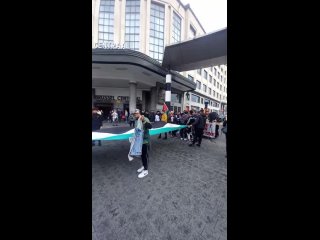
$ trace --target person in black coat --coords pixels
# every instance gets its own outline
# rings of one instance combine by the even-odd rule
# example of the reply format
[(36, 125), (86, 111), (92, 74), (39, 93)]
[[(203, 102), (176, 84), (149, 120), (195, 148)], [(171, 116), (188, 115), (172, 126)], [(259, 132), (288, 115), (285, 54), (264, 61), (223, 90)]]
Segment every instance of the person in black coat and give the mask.
[(225, 117), (223, 124), (223, 128), (222, 129), (225, 134), (226, 140), (226, 153), (225, 157), (227, 158), (227, 118)]
[[(101, 112), (98, 111), (94, 109), (92, 112), (92, 131), (100, 130), (100, 129), (102, 126), (103, 125), (102, 120)], [(101, 140), (98, 140), (98, 145), (101, 146)], [(95, 141), (92, 141), (92, 146), (95, 146)]]
[(201, 145), (203, 133), (205, 126), (205, 119), (204, 112), (205, 111), (201, 110), (196, 117), (196, 118), (195, 122), (191, 124), (194, 128), (195, 132), (195, 137), (193, 138), (193, 142), (188, 145), (193, 147), (197, 140), (198, 141), (197, 146), (200, 147)]

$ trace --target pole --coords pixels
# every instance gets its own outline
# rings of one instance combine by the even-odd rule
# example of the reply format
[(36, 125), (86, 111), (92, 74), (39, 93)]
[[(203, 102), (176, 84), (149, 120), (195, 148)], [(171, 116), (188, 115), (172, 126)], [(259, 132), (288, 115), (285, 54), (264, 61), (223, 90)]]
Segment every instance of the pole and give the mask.
[(165, 92), (165, 102), (170, 112), (171, 110), (171, 83), (171, 74), (167, 74), (166, 77)]

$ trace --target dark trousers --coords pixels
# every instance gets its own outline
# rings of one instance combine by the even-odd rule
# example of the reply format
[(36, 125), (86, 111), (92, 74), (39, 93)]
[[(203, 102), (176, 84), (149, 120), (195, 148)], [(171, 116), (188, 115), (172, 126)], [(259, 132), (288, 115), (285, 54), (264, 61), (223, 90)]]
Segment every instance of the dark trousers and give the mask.
[(144, 168), (144, 170), (147, 170), (148, 168), (148, 158), (149, 160), (148, 153), (148, 144), (143, 144), (142, 147), (142, 154), (141, 156), (142, 160), (142, 164)]
[(134, 127), (134, 125), (135, 121), (130, 121), (130, 128), (131, 126)]
[(186, 140), (187, 136), (187, 129), (186, 128), (182, 128), (181, 130), (180, 128), (180, 136), (181, 138), (185, 138)]
[(215, 135), (215, 137), (218, 137), (219, 135), (219, 126), (220, 125), (216, 124)]
[[(165, 138), (167, 138), (167, 132), (165, 132)], [(159, 136), (158, 138), (161, 138), (161, 132)]]
[(194, 145), (197, 140), (198, 142), (198, 144), (201, 145), (203, 133), (204, 129), (202, 128), (195, 128), (195, 136), (193, 140), (193, 143)]
[(226, 142), (226, 154), (227, 152), (227, 134), (225, 134)]

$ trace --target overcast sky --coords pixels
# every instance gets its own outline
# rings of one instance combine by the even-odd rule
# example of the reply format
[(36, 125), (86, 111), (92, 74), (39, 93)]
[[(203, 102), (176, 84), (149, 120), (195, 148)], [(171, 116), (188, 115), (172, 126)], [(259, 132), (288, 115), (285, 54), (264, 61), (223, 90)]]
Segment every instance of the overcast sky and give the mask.
[(191, 8), (197, 17), (204, 29), (205, 29), (206, 33), (208, 33), (227, 27), (227, 0), (181, 0), (181, 2), (185, 5), (189, 3)]

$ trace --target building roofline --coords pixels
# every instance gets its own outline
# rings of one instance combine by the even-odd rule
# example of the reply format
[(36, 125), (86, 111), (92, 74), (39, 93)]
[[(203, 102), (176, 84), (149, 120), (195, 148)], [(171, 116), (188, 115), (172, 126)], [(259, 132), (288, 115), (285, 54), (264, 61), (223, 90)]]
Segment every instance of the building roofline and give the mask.
[(188, 88), (192, 91), (192, 90), (196, 89), (196, 83), (185, 77), (179, 73), (175, 71), (169, 70), (165, 68), (156, 60), (143, 53), (129, 49), (102, 49), (98, 48), (96, 49), (92, 49), (92, 54), (93, 56), (92, 63), (116, 64), (128, 64), (140, 66), (163, 77), (165, 77), (168, 73), (172, 74), (172, 81), (182, 85)]

